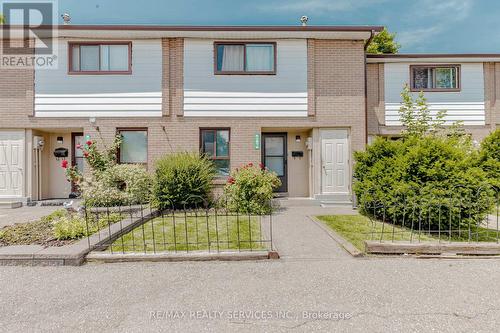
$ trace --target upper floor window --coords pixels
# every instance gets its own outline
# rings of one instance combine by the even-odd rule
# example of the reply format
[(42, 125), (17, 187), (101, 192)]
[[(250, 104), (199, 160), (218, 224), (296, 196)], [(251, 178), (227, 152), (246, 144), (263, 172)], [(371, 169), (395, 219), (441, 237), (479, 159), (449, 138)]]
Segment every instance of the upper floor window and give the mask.
[(121, 42), (105, 43), (84, 42), (80, 43), (69, 43), (69, 74), (131, 74), (131, 42)]
[(412, 91), (460, 91), (460, 65), (419, 65), (417, 66), (410, 66), (411, 84)]
[(264, 43), (250, 42), (246, 43), (232, 42), (217, 42), (215, 45), (215, 74), (276, 74), (276, 43)]

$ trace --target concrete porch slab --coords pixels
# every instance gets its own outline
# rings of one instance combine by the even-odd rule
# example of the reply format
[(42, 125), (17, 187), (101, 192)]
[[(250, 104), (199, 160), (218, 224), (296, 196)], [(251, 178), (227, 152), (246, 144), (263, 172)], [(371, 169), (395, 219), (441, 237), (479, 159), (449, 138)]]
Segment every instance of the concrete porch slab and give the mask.
[(23, 206), (23, 203), (20, 201), (0, 201), (0, 209), (14, 209), (19, 208)]

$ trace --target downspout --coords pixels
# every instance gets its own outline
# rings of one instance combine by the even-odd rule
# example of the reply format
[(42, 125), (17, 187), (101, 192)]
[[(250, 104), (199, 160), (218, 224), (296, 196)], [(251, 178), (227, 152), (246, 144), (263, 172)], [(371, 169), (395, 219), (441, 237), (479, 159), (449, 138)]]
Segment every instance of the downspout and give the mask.
[(368, 144), (368, 109), (367, 96), (368, 98), (367, 90), (368, 86), (367, 81), (367, 53), (366, 51), (369, 45), (373, 39), (375, 35), (375, 30), (371, 30), (370, 35), (364, 46), (364, 77), (365, 109), (365, 144)]

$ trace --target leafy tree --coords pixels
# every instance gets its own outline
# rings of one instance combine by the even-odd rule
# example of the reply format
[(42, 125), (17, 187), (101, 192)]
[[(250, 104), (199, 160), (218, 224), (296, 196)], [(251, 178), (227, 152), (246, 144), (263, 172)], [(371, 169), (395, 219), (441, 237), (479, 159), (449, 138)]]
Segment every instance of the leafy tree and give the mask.
[(4, 24), (5, 22), (5, 18), (3, 14), (0, 14), (0, 24)]
[(413, 96), (408, 85), (406, 83), (401, 94), (402, 100), (402, 105), (399, 110), (400, 119), (405, 129), (403, 132), (405, 135), (421, 137), (428, 133), (437, 133), (444, 128), (444, 118), (446, 114), (446, 110), (439, 110), (435, 120), (433, 120), (428, 107), (426, 98), (421, 90), (416, 99)]
[(367, 53), (374, 54), (393, 54), (397, 53), (401, 46), (400, 44), (395, 41), (396, 33), (390, 33), (385, 27), (382, 31), (375, 35), (371, 42), (367, 48)]

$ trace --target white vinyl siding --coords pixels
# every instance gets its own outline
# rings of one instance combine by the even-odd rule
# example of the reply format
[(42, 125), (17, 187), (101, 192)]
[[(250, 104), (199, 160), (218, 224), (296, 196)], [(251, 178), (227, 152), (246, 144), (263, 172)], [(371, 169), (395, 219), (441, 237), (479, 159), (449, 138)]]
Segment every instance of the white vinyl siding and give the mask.
[[(132, 75), (68, 75), (68, 40), (61, 39), (55, 44), (58, 48), (58, 68), (54, 70), (36, 69), (35, 78), (35, 117), (162, 117), (162, 55), (161, 40), (132, 40)], [(124, 64), (115, 64), (121, 68)], [(109, 56), (114, 57), (114, 51)]]
[(194, 117), (294, 117), (307, 117), (307, 45), (306, 40), (278, 40), (276, 48), (277, 56), (277, 62), (276, 75), (214, 75), (214, 40), (194, 39), (186, 39), (184, 51), (184, 115)]
[[(447, 114), (445, 120), (447, 124), (451, 124), (456, 121), (463, 121), (464, 125), (485, 125), (485, 104), (483, 63), (461, 63), (460, 86), (460, 91), (454, 92), (423, 92), (426, 98), (433, 117), (441, 110), (446, 110)], [(385, 89), (385, 121), (387, 126), (396, 126), (401, 125), (398, 112), (401, 105), (401, 92), (405, 83), (409, 83), (409, 63), (386, 63), (384, 67)], [(413, 96), (418, 96), (416, 91)]]

